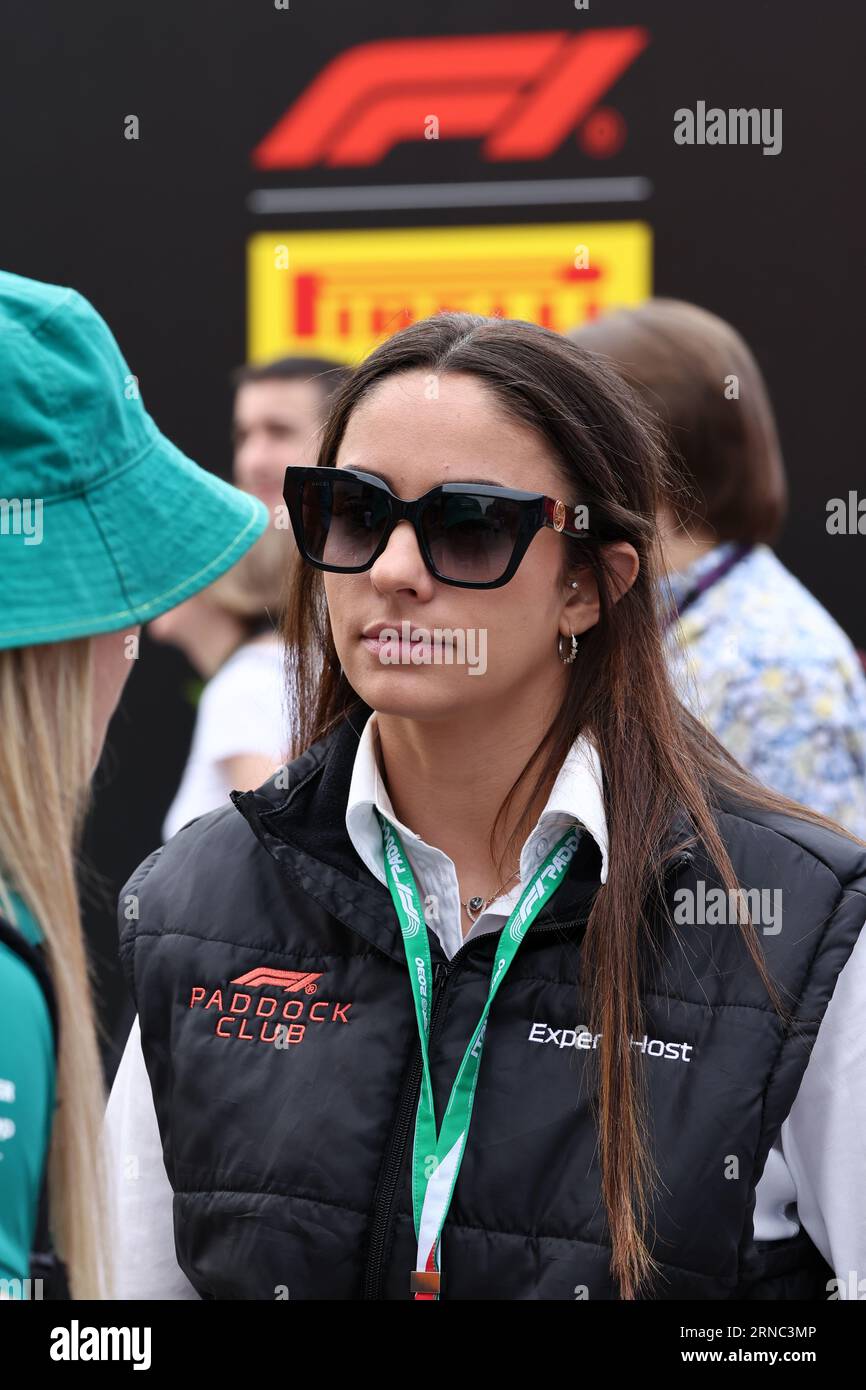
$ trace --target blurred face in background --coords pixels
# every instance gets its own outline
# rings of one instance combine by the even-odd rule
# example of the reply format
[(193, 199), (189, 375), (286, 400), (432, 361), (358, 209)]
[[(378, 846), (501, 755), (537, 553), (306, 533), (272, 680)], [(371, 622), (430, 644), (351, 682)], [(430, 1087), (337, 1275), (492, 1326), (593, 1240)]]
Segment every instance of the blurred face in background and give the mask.
[(282, 504), (283, 478), (287, 467), (314, 464), (318, 437), (325, 400), (321, 388), (312, 380), (274, 380), (243, 383), (236, 393), (233, 418), (234, 480), (238, 487), (259, 497), (272, 510)]

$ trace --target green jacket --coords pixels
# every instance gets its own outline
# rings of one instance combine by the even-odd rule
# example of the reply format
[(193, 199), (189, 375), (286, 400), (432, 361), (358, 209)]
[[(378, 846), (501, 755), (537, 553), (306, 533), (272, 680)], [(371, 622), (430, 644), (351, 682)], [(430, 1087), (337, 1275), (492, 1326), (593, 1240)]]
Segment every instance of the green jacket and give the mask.
[[(0, 940), (0, 1280), (25, 1280), (30, 1274), (30, 1255), (37, 1218), (40, 1192), (52, 1127), (56, 1088), (55, 1060), (51, 1020), (43, 989), (27, 964)], [(18, 896), (12, 895), (17, 930), (33, 946), (43, 940), (40, 927)], [(20, 1297), (12, 1286), (0, 1283), (0, 1297)]]

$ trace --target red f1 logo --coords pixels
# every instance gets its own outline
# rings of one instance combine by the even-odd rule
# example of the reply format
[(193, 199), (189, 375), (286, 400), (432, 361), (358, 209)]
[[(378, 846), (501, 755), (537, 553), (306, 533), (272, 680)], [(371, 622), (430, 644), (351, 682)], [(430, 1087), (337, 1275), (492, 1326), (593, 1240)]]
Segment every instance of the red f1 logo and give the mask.
[(271, 968), (256, 968), (231, 981), (232, 984), (245, 985), (252, 988), (268, 985), (279, 987), (286, 991), (299, 991), (303, 988), (308, 993), (316, 992), (316, 981), (321, 977), (321, 973), (282, 970)]
[(540, 160), (553, 153), (650, 42), (647, 31), (637, 26), (594, 30), (576, 35), (555, 31), (457, 37), (384, 40), (357, 46), (333, 58), (255, 149), (252, 162), (260, 169), (304, 168), (318, 163), (330, 166), (368, 166), (378, 162), (399, 142), (424, 138), (425, 121), (435, 114), (441, 138), (485, 138), (481, 153), (486, 160)]

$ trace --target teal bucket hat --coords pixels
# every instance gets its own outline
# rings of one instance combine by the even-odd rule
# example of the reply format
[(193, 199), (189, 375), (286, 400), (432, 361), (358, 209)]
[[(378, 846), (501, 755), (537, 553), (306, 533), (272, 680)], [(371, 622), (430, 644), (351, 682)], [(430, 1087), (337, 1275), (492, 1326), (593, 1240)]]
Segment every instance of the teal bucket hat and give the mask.
[(250, 548), (269, 522), (266, 505), (196, 465), (162, 435), (142, 404), (138, 387), (107, 325), (86, 299), (72, 290), (0, 272), (0, 649), (45, 643), (121, 629), (152, 619), (213, 582)]

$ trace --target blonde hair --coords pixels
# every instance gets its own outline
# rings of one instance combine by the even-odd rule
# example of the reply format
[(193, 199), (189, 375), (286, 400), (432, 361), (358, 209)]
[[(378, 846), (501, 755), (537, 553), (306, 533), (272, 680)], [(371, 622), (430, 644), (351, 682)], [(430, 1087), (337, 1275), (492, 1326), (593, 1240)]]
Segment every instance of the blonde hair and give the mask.
[(72, 1299), (104, 1298), (108, 1281), (102, 1138), (105, 1096), (75, 877), (75, 859), (88, 799), (92, 762), (92, 691), (90, 639), (85, 639), (0, 651), (0, 910), (16, 926), (12, 891), (20, 896), (40, 926), (58, 1008), (60, 1040), (57, 1075), (57, 1106), (53, 1119), (48, 1160), (50, 1226), (55, 1249), (66, 1264)]

